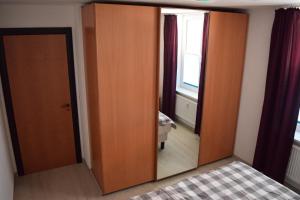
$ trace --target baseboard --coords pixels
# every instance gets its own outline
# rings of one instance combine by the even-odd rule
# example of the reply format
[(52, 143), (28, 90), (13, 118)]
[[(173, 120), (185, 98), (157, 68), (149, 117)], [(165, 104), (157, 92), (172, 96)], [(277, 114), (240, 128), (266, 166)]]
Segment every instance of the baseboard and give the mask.
[(233, 155), (233, 157), (237, 159), (237, 160), (242, 162), (250, 166), (252, 166), (252, 164), (239, 157), (240, 156)]
[(186, 127), (191, 129), (194, 130), (195, 124), (193, 124), (189, 122), (181, 117), (177, 115), (175, 115), (177, 121), (181, 123), (186, 126)]

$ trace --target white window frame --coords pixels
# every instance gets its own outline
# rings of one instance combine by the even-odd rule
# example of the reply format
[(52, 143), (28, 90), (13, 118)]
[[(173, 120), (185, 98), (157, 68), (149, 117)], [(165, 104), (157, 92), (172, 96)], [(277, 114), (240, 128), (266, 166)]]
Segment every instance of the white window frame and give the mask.
[[(299, 138), (300, 134), (300, 120), (299, 122), (297, 118), (296, 132), (295, 130), (295, 132), (294, 141), (300, 144), (300, 136)], [(299, 110), (298, 118), (299, 118), (300, 112)]]
[[(187, 52), (186, 48), (187, 38), (187, 21), (192, 18), (199, 17), (199, 16), (203, 17), (203, 13), (196, 13), (192, 14), (183, 14), (179, 17), (178, 15), (178, 28), (179, 26), (178, 35), (179, 46), (178, 51), (178, 57), (177, 84), (177, 90), (180, 94), (181, 93), (186, 90), (186, 94), (197, 93), (192, 95), (193, 97), (197, 96), (198, 92), (198, 87), (183, 82), (184, 60), (184, 56)], [(198, 56), (201, 63), (201, 52), (199, 52), (199, 54), (194, 54)], [(199, 67), (200, 69), (200, 64)]]

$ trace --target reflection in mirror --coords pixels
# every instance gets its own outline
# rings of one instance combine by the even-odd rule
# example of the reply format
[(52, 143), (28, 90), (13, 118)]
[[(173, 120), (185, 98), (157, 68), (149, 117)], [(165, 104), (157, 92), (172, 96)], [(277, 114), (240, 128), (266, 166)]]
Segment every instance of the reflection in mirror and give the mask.
[(161, 179), (173, 175), (196, 168), (198, 165), (198, 161), (200, 134), (200, 127), (203, 89), (202, 88), (202, 73), (204, 74), (201, 64), (203, 61), (203, 32), (205, 32), (205, 23), (209, 23), (205, 11), (182, 9), (171, 9), (161, 9), (160, 64), (160, 79), (159, 88), (160, 106), (159, 113), (158, 134), (157, 179)]

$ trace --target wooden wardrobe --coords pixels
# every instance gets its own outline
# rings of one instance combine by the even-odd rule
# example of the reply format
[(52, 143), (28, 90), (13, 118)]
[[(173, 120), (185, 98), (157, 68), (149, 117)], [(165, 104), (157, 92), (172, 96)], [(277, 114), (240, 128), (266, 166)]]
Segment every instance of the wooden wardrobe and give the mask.
[(156, 136), (158, 101), (157, 93), (158, 81), (158, 72), (159, 8), (153, 7), (110, 4), (88, 4), (82, 9), (87, 82), (89, 120), (91, 139), (92, 161), (92, 170), (104, 193), (108, 193), (146, 182), (154, 180), (156, 172)]
[[(104, 193), (108, 193), (146, 182), (155, 180), (156, 174), (157, 130), (158, 94), (159, 30), (160, 22), (159, 18), (160, 14), (159, 7), (110, 4), (87, 4), (82, 9), (88, 103), (89, 121), (91, 139), (92, 161), (92, 170)], [(200, 165), (233, 155), (233, 149), (237, 122), (244, 57), (248, 16), (243, 14), (220, 12), (210, 12), (210, 20), (203, 110), (201, 131), (199, 165)]]
[(201, 165), (225, 158), (233, 155), (239, 107), (245, 52), (248, 21), (248, 15), (240, 13), (216, 12), (209, 12), (209, 29), (205, 76), (204, 97), (200, 136), (199, 166)]

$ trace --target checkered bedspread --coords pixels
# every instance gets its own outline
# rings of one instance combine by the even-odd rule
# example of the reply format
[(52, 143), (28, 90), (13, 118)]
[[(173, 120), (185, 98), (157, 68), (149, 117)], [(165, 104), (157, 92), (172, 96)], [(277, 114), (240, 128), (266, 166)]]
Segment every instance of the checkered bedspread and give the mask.
[(191, 199), (196, 200), (196, 199), (215, 200), (237, 200), (235, 199), (249, 200), (300, 200), (300, 196), (286, 187), (269, 178), (251, 167), (241, 162), (235, 161), (216, 170), (211, 171), (207, 173), (194, 176), (183, 180), (176, 184), (138, 196), (131, 198), (131, 200), (187, 200)]

